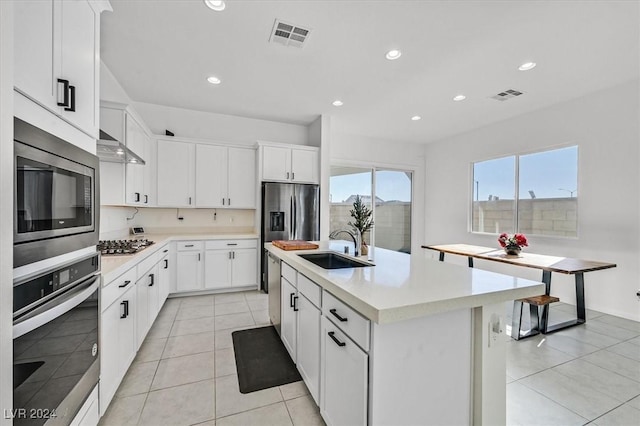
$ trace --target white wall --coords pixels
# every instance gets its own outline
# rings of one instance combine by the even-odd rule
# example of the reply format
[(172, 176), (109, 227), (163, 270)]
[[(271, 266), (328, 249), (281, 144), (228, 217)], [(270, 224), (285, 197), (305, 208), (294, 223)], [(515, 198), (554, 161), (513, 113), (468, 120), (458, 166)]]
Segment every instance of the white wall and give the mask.
[[(252, 233), (256, 231), (254, 220), (254, 210), (214, 209), (200, 209), (150, 208), (139, 208), (136, 214), (136, 208), (130, 207), (102, 206), (101, 213), (100, 240), (128, 238), (130, 228), (134, 226), (143, 226), (148, 233), (224, 233), (232, 232), (243, 233)], [(184, 219), (178, 220), (178, 214)]]
[(181, 137), (207, 139), (233, 143), (237, 142), (242, 143), (255, 142), (259, 140), (306, 145), (308, 136), (307, 126), (303, 126), (249, 118), (205, 112), (138, 102), (134, 102), (134, 107), (155, 134), (164, 135), (167, 129)]
[[(12, 334), (13, 290), (12, 286), (13, 264), (13, 203), (6, 200), (12, 200), (13, 192), (13, 101), (13, 3), (2, 1), (0, 5), (0, 196), (4, 200), (0, 205), (0, 378), (0, 409), (5, 410), (13, 408), (12, 367), (13, 369)], [(8, 416), (0, 415), (0, 425), (11, 425), (12, 421)]]
[(356, 135), (341, 133), (338, 128), (333, 127), (331, 133), (330, 148), (331, 164), (337, 164), (359, 166), (375, 166), (414, 171), (413, 177), (412, 221), (411, 240), (412, 252), (418, 251), (423, 243), (424, 227), (423, 215), (424, 207), (424, 158), (425, 146), (421, 144), (408, 143), (391, 140), (378, 139)]
[(101, 60), (100, 75), (100, 101), (108, 101), (131, 105), (132, 101), (117, 80), (108, 67)]
[[(468, 233), (471, 192), (471, 162), (512, 154), (553, 148), (558, 145), (574, 144), (579, 146), (578, 217), (579, 238), (575, 239), (529, 236), (531, 252), (616, 263), (618, 268), (585, 273), (585, 287), (587, 308), (640, 321), (640, 303), (635, 293), (640, 287), (639, 248), (640, 231), (639, 162), (639, 82), (635, 81), (527, 114), (431, 144), (426, 146), (425, 225), (424, 242), (428, 244), (463, 242), (473, 244), (499, 247), (495, 236)], [(563, 301), (575, 304), (574, 277), (552, 274), (552, 293)], [(477, 266), (540, 280), (540, 271), (476, 262)]]

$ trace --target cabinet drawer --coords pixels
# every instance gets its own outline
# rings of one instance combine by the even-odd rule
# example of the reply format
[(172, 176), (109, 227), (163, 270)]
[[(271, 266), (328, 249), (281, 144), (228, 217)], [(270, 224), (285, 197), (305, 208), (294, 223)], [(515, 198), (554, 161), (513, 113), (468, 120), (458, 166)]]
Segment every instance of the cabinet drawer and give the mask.
[(325, 290), (323, 295), (322, 306), (323, 314), (348, 335), (352, 339), (366, 351), (369, 351), (370, 324), (369, 320), (363, 317), (350, 307)]
[(297, 281), (296, 277), (297, 271), (282, 261), (281, 266), (281, 276), (285, 278), (295, 287), (297, 287)]
[(137, 267), (137, 277), (138, 279), (145, 275), (154, 265), (158, 263), (162, 254), (161, 252), (157, 252), (150, 255), (139, 263)]
[(123, 294), (133, 286), (134, 288), (137, 277), (135, 266), (115, 279), (106, 284), (102, 289), (101, 296), (101, 312), (106, 309)]
[(204, 246), (204, 242), (202, 241), (179, 241), (176, 243), (177, 249), (177, 251), (185, 251), (202, 250)]
[(304, 295), (309, 301), (317, 307), (321, 307), (321, 287), (303, 275), (298, 273), (297, 285), (298, 291)]
[(214, 240), (206, 241), (205, 249), (228, 249), (251, 248), (257, 248), (257, 240), (253, 239), (248, 239), (246, 240)]

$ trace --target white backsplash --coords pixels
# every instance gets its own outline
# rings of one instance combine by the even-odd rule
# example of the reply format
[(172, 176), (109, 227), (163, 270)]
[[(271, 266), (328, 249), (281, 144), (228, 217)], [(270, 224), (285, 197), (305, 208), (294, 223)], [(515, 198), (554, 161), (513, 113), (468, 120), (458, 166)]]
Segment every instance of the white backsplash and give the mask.
[[(218, 232), (223, 233), (235, 232), (240, 233), (256, 232), (255, 221), (255, 210), (211, 209), (200, 209), (150, 208), (141, 208), (127, 207), (101, 206), (100, 227), (100, 240), (128, 238), (130, 228), (134, 226), (143, 226), (147, 232), (160, 233), (193, 233), (197, 232), (206, 233)], [(178, 217), (184, 218), (180, 221)]]

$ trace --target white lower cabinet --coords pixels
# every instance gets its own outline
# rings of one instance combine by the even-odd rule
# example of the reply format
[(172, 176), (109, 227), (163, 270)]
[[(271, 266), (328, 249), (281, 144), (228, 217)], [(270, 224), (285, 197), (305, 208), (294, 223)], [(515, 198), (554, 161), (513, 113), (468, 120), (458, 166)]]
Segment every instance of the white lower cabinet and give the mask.
[(236, 287), (244, 287), (257, 286), (257, 240), (253, 239), (237, 240), (182, 241), (177, 243), (177, 292), (184, 292), (217, 289), (226, 289)]
[(320, 348), (321, 312), (303, 293), (299, 287), (299, 295), (297, 301), (298, 316), (297, 319), (297, 367), (311, 395), (317, 404), (319, 403), (320, 379)]
[(159, 286), (157, 281), (158, 273), (158, 265), (154, 265), (150, 270), (142, 274), (136, 283), (137, 301), (137, 325), (136, 329), (137, 341), (137, 345), (136, 349), (140, 347), (158, 313), (160, 308), (159, 299)]
[(297, 348), (296, 342), (297, 332), (297, 309), (296, 305), (297, 291), (293, 284), (283, 277), (281, 277), (281, 338), (293, 361), (296, 362)]
[(368, 355), (327, 318), (322, 317), (322, 337), (321, 368), (322, 373), (321, 382), (321, 399), (320, 410), (323, 418), (328, 425), (367, 425), (368, 359)]
[(176, 287), (178, 292), (203, 290), (203, 246), (201, 241), (184, 241), (177, 243), (177, 253), (176, 260), (177, 264), (176, 279)]
[(320, 381), (320, 348), (321, 292), (320, 287), (288, 265), (283, 262), (281, 281), (281, 338), (284, 344), (296, 365), (315, 402), (319, 403)]
[(159, 305), (162, 306), (166, 300), (171, 290), (171, 269), (170, 265), (171, 261), (169, 252), (169, 248), (163, 250), (163, 256), (158, 266), (158, 276), (159, 298)]
[(129, 366), (133, 360), (137, 351), (136, 332), (136, 317), (137, 295), (135, 283), (135, 271), (132, 276), (125, 274), (111, 283), (103, 290), (103, 294), (107, 293), (117, 293), (116, 298), (101, 314), (100, 330), (101, 338), (101, 350), (100, 397), (100, 410), (102, 415), (106, 410)]

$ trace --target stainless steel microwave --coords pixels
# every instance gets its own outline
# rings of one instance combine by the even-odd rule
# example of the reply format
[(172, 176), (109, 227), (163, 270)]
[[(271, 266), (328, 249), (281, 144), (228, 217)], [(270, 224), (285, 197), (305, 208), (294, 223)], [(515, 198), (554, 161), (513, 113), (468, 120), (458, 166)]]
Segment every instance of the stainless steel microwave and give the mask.
[(14, 127), (14, 267), (20, 266), (98, 244), (99, 224), (99, 162), (98, 157), (84, 150), (23, 121), (15, 117)]

